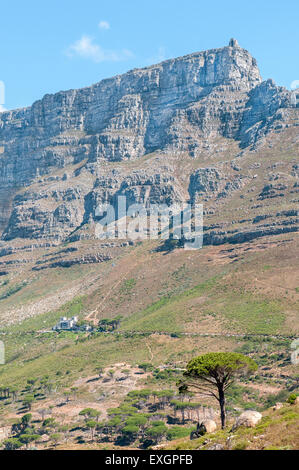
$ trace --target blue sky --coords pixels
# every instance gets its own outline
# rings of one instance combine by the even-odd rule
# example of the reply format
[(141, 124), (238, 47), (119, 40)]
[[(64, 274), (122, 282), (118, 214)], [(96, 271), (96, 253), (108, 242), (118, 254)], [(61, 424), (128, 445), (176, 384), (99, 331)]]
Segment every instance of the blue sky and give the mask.
[(0, 80), (5, 84), (5, 108), (10, 109), (30, 105), (45, 94), (67, 89), (88, 86), (104, 78), (166, 59), (205, 49), (221, 47), (228, 44), (230, 37), (237, 38), (241, 46), (249, 50), (258, 61), (263, 78), (273, 78), (277, 84), (290, 88), (292, 82), (299, 79), (299, 30), (298, 26), (299, 10), (299, 0), (253, 0), (249, 1), (223, 0), (89, 0), (80, 1), (74, 0), (36, 0), (15, 0), (10, 2), (1, 2), (0, 50), (1, 54)]

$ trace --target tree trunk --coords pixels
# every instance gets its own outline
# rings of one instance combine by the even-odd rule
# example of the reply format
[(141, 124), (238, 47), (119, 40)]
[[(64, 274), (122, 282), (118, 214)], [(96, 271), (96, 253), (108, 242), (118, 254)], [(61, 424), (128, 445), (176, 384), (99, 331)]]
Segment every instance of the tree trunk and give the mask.
[(223, 386), (221, 383), (219, 386), (218, 384), (219, 397), (219, 401), (221, 413), (221, 421), (222, 429), (224, 429), (226, 424), (226, 417), (225, 402), (225, 398), (224, 393)]

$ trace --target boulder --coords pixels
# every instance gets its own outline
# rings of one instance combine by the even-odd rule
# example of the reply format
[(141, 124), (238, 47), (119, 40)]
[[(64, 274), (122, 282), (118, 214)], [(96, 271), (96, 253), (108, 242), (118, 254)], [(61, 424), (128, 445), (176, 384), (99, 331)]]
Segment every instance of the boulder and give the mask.
[(197, 424), (197, 428), (196, 431), (192, 431), (190, 435), (190, 439), (192, 440), (197, 439), (206, 434), (206, 433), (210, 433), (214, 432), (217, 428), (217, 424), (212, 420), (211, 419), (207, 419), (202, 422)]
[(216, 431), (217, 427), (217, 426), (216, 422), (210, 419), (209, 419), (202, 421), (202, 426), (206, 429), (206, 433), (212, 433)]
[(260, 422), (262, 418), (262, 414), (256, 411), (245, 411), (238, 417), (233, 428), (234, 429), (235, 429), (241, 426), (250, 427), (254, 427)]

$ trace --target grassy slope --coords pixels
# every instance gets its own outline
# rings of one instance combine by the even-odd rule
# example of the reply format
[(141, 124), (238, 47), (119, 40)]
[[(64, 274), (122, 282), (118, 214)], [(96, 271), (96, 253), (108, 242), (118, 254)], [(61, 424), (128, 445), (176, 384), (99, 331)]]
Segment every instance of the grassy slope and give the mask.
[(263, 413), (262, 421), (254, 428), (240, 428), (232, 433), (230, 433), (230, 428), (226, 431), (219, 431), (212, 434), (208, 434), (201, 438), (193, 441), (185, 438), (176, 440), (165, 446), (162, 446), (163, 449), (178, 449), (182, 450), (187, 449), (199, 449), (204, 450), (216, 444), (221, 444), (225, 449), (230, 450), (294, 450), (299, 448), (299, 405), (288, 406), (286, 404), (281, 410), (275, 410), (270, 409)]
[[(273, 387), (276, 391), (290, 387), (297, 368), (290, 363), (290, 338), (298, 336), (299, 287), (298, 238), (295, 233), (262, 238), (240, 245), (205, 246), (202, 250), (192, 252), (177, 250), (170, 253), (156, 252), (157, 242), (147, 242), (115, 252), (113, 262), (49, 269), (42, 271), (31, 271), (35, 262), (57, 256), (62, 247), (34, 251), (23, 255), (30, 262), (10, 271), (9, 276), (2, 276), (0, 282), (0, 316), (2, 336), (6, 349), (6, 365), (0, 367), (0, 385), (24, 386), (29, 377), (41, 377), (46, 374), (58, 385), (60, 391), (73, 384), (78, 378), (93, 375), (97, 366), (111, 366), (122, 361), (134, 365), (149, 361), (155, 366), (176, 365), (183, 367), (190, 358), (199, 353), (221, 350), (238, 350), (251, 355), (259, 362), (260, 370), (255, 382), (260, 393), (264, 395)], [(245, 177), (251, 179), (248, 185), (229, 200), (207, 202), (206, 206), (215, 209), (213, 214), (205, 216), (205, 224), (225, 223), (228, 229), (243, 229), (246, 223), (241, 222), (257, 215), (271, 214), (273, 222), (278, 211), (297, 208), (298, 204), (290, 173), (299, 151), (293, 128), (285, 132), (284, 142), (278, 134), (275, 146), (262, 148), (259, 152), (246, 152), (238, 162)], [(43, 333), (39, 331), (51, 328), (61, 315), (71, 316), (75, 314), (95, 321), (120, 315), (124, 317), (118, 335), (99, 335), (88, 338), (84, 335)], [(290, 179), (289, 190), (285, 198), (264, 200), (261, 204), (258, 198), (271, 172), (279, 172), (281, 181)], [(67, 247), (76, 246), (81, 254), (99, 249), (92, 241), (84, 241), (76, 244), (66, 244)], [(284, 336), (280, 339), (261, 336), (249, 337), (250, 334)], [(202, 164), (189, 159), (187, 164), (194, 167)], [(17, 261), (20, 255), (16, 253), (7, 259)], [(204, 164), (213, 165), (218, 157), (212, 158)], [(157, 384), (163, 388), (170, 384), (162, 380)], [(181, 175), (187, 162), (182, 160)], [(270, 136), (271, 143), (275, 142), (275, 136)], [(231, 167), (228, 160), (224, 165)]]
[[(284, 246), (274, 246), (266, 251), (260, 252), (257, 244), (251, 243), (251, 254), (236, 262), (227, 257), (221, 258), (220, 253), (224, 248), (205, 247), (202, 251), (191, 254), (181, 249), (166, 255), (152, 252), (152, 247), (138, 247), (119, 261), (119, 272), (130, 263), (133, 267), (126, 279), (119, 283), (114, 280), (115, 271), (111, 271), (112, 279), (107, 275), (104, 285), (87, 295), (78, 297), (59, 310), (35, 316), (5, 330), (4, 341), (6, 345), (7, 365), (0, 369), (1, 383), (24, 382), (28, 376), (41, 376), (46, 373), (55, 376), (57, 370), (71, 369), (69, 381), (81, 375), (91, 373), (98, 364), (106, 365), (125, 360), (136, 364), (152, 360), (157, 365), (169, 362), (184, 362), (198, 352), (220, 348), (230, 350), (241, 347), (245, 340), (241, 337), (231, 337), (236, 334), (295, 335), (298, 324), (291, 320), (297, 316), (299, 295), (295, 289), (285, 289), (281, 296), (281, 287), (267, 291), (272, 281), (278, 276), (281, 282), (296, 265), (296, 259), (292, 255), (297, 248), (297, 242), (291, 242)], [(49, 329), (61, 315), (69, 316), (77, 314), (82, 317), (97, 303), (101, 305), (103, 288), (115, 282), (115, 290), (111, 290), (110, 301), (104, 303), (104, 312), (99, 308), (98, 317), (113, 316), (123, 312), (125, 317), (121, 325), (119, 335), (100, 335), (86, 340), (85, 335), (41, 333), (40, 330)], [(152, 350), (153, 360), (143, 340), (143, 333), (149, 335), (147, 340)], [(288, 256), (279, 266), (275, 265), (280, 252)], [(198, 273), (203, 265), (205, 268), (200, 280)], [(151, 286), (151, 292), (146, 299), (146, 291)], [(153, 284), (153, 277), (159, 274), (159, 278)], [(286, 338), (286, 352), (290, 341)], [(127, 311), (122, 311), (122, 305), (126, 305)], [(148, 304), (150, 297), (156, 301)], [(114, 299), (120, 304), (116, 309)], [(299, 282), (292, 276), (292, 282)]]

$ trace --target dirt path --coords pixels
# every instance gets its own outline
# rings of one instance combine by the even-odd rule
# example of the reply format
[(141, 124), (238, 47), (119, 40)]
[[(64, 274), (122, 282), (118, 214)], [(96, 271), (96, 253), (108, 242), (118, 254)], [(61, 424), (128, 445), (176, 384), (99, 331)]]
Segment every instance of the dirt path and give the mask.
[(151, 364), (154, 358), (154, 356), (151, 348), (150, 345), (149, 345), (147, 340), (145, 340), (146, 345), (150, 355), (150, 360)]
[(290, 290), (294, 292), (298, 293), (298, 288), (295, 288), (283, 286), (275, 284), (265, 281), (260, 280), (256, 278), (255, 277), (255, 282), (257, 282), (265, 285), (270, 288), (274, 287), (285, 290), (286, 291)]

